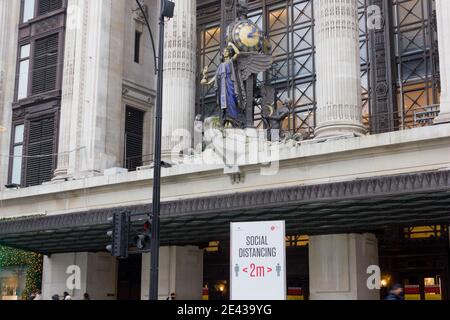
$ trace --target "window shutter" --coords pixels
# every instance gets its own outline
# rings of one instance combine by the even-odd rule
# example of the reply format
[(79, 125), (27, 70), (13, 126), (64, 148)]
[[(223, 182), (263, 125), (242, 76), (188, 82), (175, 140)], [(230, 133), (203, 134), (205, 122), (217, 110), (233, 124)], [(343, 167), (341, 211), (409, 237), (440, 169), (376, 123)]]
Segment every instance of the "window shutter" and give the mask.
[(133, 172), (137, 167), (142, 166), (143, 140), (143, 125), (144, 113), (138, 110), (131, 108), (127, 107), (126, 112), (125, 139), (126, 147), (125, 145), (126, 168)]
[(52, 117), (43, 118), (36, 120), (31, 120), (29, 123), (29, 128), (27, 150), (26, 183), (26, 187), (39, 185), (52, 179), (53, 171), (53, 162), (56, 157), (51, 155), (54, 153), (55, 127), (55, 119), (53, 115)]
[(62, 0), (39, 0), (39, 15), (42, 15), (59, 9), (62, 8)]
[(57, 34), (35, 41), (32, 84), (32, 95), (54, 90), (56, 87), (56, 82), (58, 66), (58, 49), (59, 35)]

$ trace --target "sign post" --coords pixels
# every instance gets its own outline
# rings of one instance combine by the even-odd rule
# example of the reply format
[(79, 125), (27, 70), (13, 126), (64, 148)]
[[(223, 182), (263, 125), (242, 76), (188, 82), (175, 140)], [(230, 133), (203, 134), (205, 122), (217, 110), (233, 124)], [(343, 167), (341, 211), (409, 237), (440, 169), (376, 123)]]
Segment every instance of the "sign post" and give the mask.
[(285, 221), (274, 221), (270, 222), (231, 223), (231, 263), (230, 267), (231, 291), (231, 300), (286, 300), (286, 276)]

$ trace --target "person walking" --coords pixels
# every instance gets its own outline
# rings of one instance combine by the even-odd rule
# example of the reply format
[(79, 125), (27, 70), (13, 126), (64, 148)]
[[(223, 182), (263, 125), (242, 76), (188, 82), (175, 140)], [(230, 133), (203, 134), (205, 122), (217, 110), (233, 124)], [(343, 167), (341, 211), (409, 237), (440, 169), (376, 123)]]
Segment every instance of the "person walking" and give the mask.
[(41, 290), (37, 290), (37, 291), (33, 300), (42, 300), (42, 295)]
[(403, 288), (401, 284), (394, 284), (391, 289), (388, 296), (384, 299), (386, 300), (395, 301), (404, 300), (402, 293), (403, 293)]
[(90, 295), (88, 293), (84, 293), (83, 298), (83, 300), (91, 300)]
[(72, 300), (72, 298), (69, 294), (68, 292), (64, 292), (63, 296), (64, 295), (63, 301), (64, 300)]
[(173, 291), (170, 295), (171, 296), (166, 299), (167, 301), (172, 300), (176, 300), (176, 295)]

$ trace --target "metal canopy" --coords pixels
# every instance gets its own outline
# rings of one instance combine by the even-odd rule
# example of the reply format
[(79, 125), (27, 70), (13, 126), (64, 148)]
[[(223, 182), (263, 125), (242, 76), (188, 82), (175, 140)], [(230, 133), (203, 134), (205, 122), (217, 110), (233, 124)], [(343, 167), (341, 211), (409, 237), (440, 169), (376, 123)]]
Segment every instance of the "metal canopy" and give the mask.
[[(229, 236), (229, 222), (286, 219), (287, 232), (292, 235), (305, 234), (323, 234), (374, 231), (393, 225), (402, 226), (440, 224), (450, 223), (450, 171), (435, 171), (402, 175), (381, 177), (318, 185), (283, 188), (167, 202), (162, 203), (161, 212), (161, 235), (162, 245), (177, 245), (200, 244), (213, 240), (226, 240)], [(145, 217), (146, 213), (151, 210), (151, 205), (135, 206), (97, 210), (53, 216), (47, 216), (16, 220), (0, 221), (0, 244), (46, 254), (87, 251), (103, 251), (106, 245), (107, 218), (117, 211), (130, 210), (134, 215), (134, 227), (140, 225), (140, 216)]]

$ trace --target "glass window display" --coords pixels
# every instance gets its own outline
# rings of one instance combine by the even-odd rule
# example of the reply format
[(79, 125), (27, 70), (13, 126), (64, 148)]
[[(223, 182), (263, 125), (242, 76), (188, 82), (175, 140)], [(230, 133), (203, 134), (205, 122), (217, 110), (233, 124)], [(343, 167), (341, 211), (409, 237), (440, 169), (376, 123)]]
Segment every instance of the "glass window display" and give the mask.
[(26, 276), (26, 267), (11, 267), (9, 268), (0, 268), (0, 300), (21, 300), (23, 292), (25, 288)]

